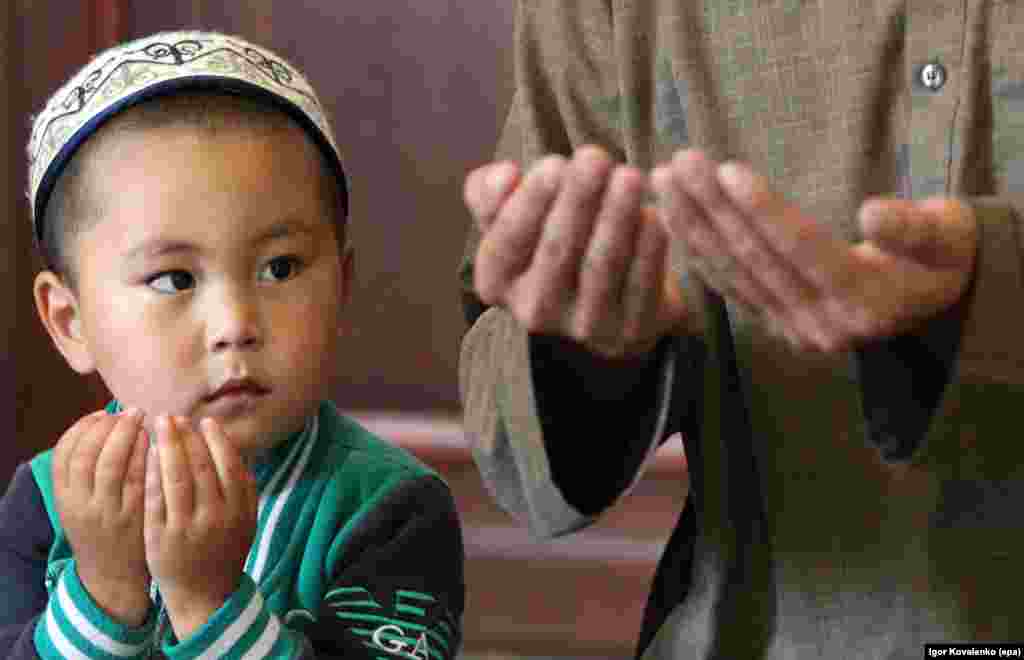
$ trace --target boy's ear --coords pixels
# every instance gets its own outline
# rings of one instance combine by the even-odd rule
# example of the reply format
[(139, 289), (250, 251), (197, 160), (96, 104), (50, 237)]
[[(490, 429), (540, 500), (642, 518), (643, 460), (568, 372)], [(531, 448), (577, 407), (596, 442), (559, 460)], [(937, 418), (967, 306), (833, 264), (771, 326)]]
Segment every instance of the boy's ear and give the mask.
[(37, 275), (34, 285), (34, 296), (39, 317), (55, 345), (72, 369), (81, 374), (87, 374), (95, 371), (95, 366), (88, 343), (82, 329), (82, 321), (78, 303), (73, 293), (53, 271), (45, 270)]

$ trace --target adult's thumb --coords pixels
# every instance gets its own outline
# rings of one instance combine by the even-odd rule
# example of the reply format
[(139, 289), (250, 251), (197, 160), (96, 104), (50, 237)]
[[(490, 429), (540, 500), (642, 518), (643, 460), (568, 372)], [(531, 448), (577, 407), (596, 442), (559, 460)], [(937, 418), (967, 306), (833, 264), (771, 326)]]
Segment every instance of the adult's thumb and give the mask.
[(860, 221), (863, 238), (875, 244), (880, 250), (913, 259), (927, 266), (943, 268), (962, 266), (971, 260), (975, 247), (976, 227), (972, 208), (955, 198), (935, 197), (920, 201), (893, 199), (867, 201), (861, 208)]
[(659, 312), (661, 322), (665, 328), (664, 334), (682, 332), (688, 334), (693, 334), (697, 332), (696, 323), (696, 311), (682, 284), (682, 275), (671, 268), (666, 268), (661, 308)]
[(481, 231), (485, 231), (490, 227), (502, 204), (511, 191), (518, 175), (518, 168), (512, 162), (493, 162), (472, 170), (465, 179), (463, 194), (465, 202)]

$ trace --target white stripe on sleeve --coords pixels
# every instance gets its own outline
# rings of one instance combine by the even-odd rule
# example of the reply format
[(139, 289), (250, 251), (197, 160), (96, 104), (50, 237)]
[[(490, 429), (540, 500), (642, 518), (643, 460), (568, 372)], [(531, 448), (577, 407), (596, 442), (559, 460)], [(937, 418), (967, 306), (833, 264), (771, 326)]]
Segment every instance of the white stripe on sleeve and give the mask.
[(200, 657), (204, 659), (209, 658), (221, 658), (227, 655), (230, 650), (257, 620), (263, 609), (264, 601), (260, 592), (256, 589), (248, 605), (235, 621), (231, 623), (219, 638), (204, 651)]
[(89, 660), (88, 656), (80, 651), (65, 637), (56, 620), (53, 613), (53, 603), (47, 609), (46, 630), (51, 642), (63, 658), (71, 660)]
[(259, 660), (268, 657), (270, 652), (280, 637), (280, 624), (276, 616), (271, 615), (269, 624), (254, 645), (247, 651), (242, 660)]
[(132, 657), (138, 655), (147, 647), (149, 643), (142, 643), (134, 645), (125, 644), (114, 639), (95, 626), (79, 609), (71, 597), (66, 585), (66, 576), (62, 576), (59, 582), (57, 593), (60, 606), (71, 625), (83, 635), (91, 643), (103, 651), (110, 654), (127, 657)]

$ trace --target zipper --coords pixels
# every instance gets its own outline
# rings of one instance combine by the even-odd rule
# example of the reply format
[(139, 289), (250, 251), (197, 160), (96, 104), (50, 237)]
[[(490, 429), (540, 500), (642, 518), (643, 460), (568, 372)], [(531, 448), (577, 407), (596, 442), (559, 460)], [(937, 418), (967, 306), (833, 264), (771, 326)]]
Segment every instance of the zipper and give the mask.
[(168, 616), (166, 610), (166, 606), (160, 594), (155, 580), (151, 580), (150, 595), (153, 602), (158, 608), (157, 618), (154, 633), (147, 658), (151, 659), (163, 657), (160, 653), (161, 642), (168, 620)]

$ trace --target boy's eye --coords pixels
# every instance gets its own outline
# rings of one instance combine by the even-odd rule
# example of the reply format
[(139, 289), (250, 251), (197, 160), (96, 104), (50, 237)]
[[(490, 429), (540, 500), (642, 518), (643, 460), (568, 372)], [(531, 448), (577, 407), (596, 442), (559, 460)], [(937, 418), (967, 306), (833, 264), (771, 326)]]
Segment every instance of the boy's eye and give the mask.
[[(146, 280), (146, 284), (163, 293), (172, 294), (195, 287), (195, 277), (187, 271), (181, 270), (174, 270), (156, 274)], [(272, 279), (278, 281), (286, 280), (293, 276), (302, 265), (302, 261), (294, 255), (288, 255), (274, 258), (268, 263), (263, 272), (269, 272)], [(157, 286), (158, 282), (164, 283)]]
[[(193, 286), (195, 282), (194, 277), (191, 273), (181, 270), (176, 270), (157, 274), (147, 279), (146, 284), (163, 293), (175, 293)], [(154, 286), (156, 282), (166, 281), (163, 286)]]
[(293, 276), (295, 272), (301, 264), (301, 260), (297, 257), (293, 255), (276, 257), (269, 262), (263, 272), (270, 272), (272, 277), (277, 280), (284, 280)]

